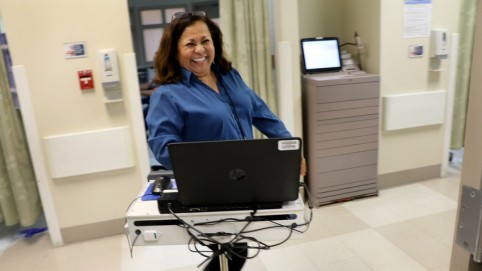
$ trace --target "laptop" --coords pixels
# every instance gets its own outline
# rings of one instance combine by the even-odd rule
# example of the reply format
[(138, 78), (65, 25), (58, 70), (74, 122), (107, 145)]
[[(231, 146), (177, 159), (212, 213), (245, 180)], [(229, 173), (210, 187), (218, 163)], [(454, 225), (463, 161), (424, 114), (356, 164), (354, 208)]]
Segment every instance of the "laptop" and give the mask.
[(171, 143), (168, 147), (178, 192), (177, 196), (178, 212), (238, 210), (274, 208), (281, 208), (284, 202), (296, 200), (298, 198), (300, 178), (300, 166), (302, 142), (301, 138), (279, 138), (244, 140), (214, 141)]

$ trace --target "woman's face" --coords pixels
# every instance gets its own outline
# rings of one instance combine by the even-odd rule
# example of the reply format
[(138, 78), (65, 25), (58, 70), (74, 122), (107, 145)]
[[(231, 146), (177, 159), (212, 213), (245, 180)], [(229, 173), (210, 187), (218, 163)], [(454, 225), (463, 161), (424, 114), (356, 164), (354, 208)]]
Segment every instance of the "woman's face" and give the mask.
[(193, 25), (186, 27), (178, 42), (178, 61), (181, 66), (194, 73), (198, 78), (206, 76), (210, 74), (210, 69), (215, 57), (215, 50), (211, 35), (207, 26), (203, 21), (196, 21)]

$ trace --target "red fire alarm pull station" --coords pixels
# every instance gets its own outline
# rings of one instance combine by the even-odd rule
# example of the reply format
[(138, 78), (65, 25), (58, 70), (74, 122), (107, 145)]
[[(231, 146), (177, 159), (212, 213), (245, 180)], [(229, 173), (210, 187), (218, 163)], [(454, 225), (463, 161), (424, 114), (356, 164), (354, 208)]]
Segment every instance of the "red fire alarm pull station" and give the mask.
[(78, 71), (78, 76), (80, 85), (80, 89), (83, 91), (88, 90), (92, 90), (94, 89), (94, 85), (92, 73), (92, 70), (80, 70), (82, 71)]

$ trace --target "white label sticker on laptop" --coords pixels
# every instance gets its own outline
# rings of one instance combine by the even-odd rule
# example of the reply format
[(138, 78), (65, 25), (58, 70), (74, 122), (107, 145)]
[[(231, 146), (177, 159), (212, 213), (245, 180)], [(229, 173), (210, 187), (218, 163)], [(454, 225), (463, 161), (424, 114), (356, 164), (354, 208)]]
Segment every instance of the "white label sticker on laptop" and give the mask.
[(298, 150), (300, 147), (300, 142), (297, 140), (281, 140), (279, 141), (278, 142), (278, 149), (281, 151), (294, 150)]

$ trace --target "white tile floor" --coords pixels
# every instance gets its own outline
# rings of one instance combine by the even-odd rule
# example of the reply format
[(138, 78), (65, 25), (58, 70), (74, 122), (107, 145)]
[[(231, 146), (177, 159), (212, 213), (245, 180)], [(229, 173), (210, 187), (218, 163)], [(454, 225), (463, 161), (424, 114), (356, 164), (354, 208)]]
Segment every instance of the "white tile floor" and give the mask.
[[(459, 187), (460, 168), (451, 166), (447, 177), (381, 190), (379, 196), (316, 208), (312, 225), (302, 240), (292, 240), (285, 244), (268, 251), (262, 251), (259, 256), (247, 262), (243, 270), (256, 271), (308, 271), (315, 270), (334, 271), (405, 270), (410, 271), (423, 270), (436, 271), (449, 270), (449, 265), (456, 214), (456, 210)], [(30, 239), (24, 239), (16, 236), (0, 239), (0, 270), (33, 271), (95, 271), (167, 270), (176, 271), (199, 270), (195, 267), (204, 259), (199, 255), (189, 252), (185, 246), (134, 247), (132, 259), (125, 236), (117, 236), (90, 241), (70, 244), (57, 248), (52, 248), (47, 234), (41, 234)]]

